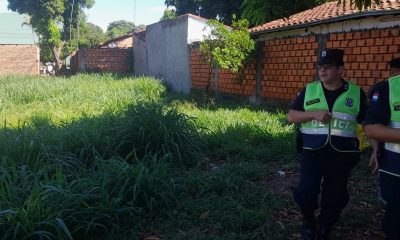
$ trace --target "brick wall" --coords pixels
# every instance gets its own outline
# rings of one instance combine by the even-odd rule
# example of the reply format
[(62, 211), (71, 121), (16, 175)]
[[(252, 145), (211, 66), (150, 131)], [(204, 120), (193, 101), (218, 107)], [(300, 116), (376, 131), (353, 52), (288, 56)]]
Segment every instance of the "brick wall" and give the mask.
[(110, 72), (121, 73), (133, 73), (133, 52), (132, 48), (123, 49), (113, 48), (88, 48), (86, 49), (81, 49), (72, 57), (71, 64), (71, 68), (73, 72), (80, 71)]
[[(205, 89), (207, 85), (208, 77), (208, 65), (203, 63), (202, 57), (198, 47), (193, 47), (195, 48), (191, 48), (190, 61), (190, 71), (192, 83), (192, 88), (199, 89)], [(211, 89), (215, 89), (214, 78), (214, 69), (211, 69), (211, 76), (210, 85)]]
[(39, 48), (35, 45), (0, 45), (0, 75), (39, 75), (39, 66), (40, 62), (39, 57)]
[[(255, 84), (256, 86), (255, 76), (256, 72), (254, 64), (248, 64), (243, 71), (239, 74), (234, 74), (226, 70), (218, 70), (219, 82), (219, 89), (221, 93), (234, 94), (236, 95), (249, 96), (255, 95)], [(191, 48), (190, 69), (192, 84), (192, 88), (197, 89), (205, 89), (207, 85), (208, 75), (208, 65), (203, 63), (202, 59), (201, 54), (198, 47)], [(216, 86), (214, 78), (215, 76), (215, 71), (212, 67), (210, 77), (210, 89), (216, 90)]]
[[(308, 35), (310, 36), (298, 37), (280, 38), (264, 41), (262, 49), (262, 70), (260, 96), (265, 99), (290, 100), (308, 83), (313, 81), (317, 74), (316, 68), (317, 54), (319, 48), (326, 48), (318, 42), (319, 35)], [(400, 57), (400, 29), (398, 27), (390, 29), (355, 31), (348, 33), (328, 33), (325, 43), (327, 48), (342, 48), (345, 52), (345, 69), (344, 78), (360, 85), (366, 91), (374, 84), (389, 77), (389, 67), (386, 63), (395, 57)], [(238, 83), (236, 75), (225, 71), (219, 71), (220, 82), (219, 91), (223, 93), (235, 94), (243, 96), (254, 96), (256, 92), (256, 73), (255, 64), (246, 65), (245, 79), (242, 83)], [(192, 48), (191, 55), (192, 88), (204, 88), (207, 80), (207, 66), (202, 63), (198, 48)], [(213, 75), (211, 87), (215, 90)]]
[(312, 82), (316, 74), (315, 63), (317, 61), (316, 52), (318, 48), (318, 44), (315, 36), (299, 37), (282, 39), (278, 39), (265, 41), (265, 46), (263, 50), (264, 54), (263, 62), (264, 66), (261, 96), (265, 98), (270, 98), (288, 100), (292, 99), (308, 82)]
[(390, 73), (388, 63), (393, 57), (400, 57), (400, 51), (399, 47), (400, 43), (400, 28), (393, 28), (395, 29), (373, 30), (345, 33), (330, 34), (329, 39), (327, 43), (327, 47), (332, 48), (342, 48), (345, 52), (345, 78), (362, 86), (365, 91), (368, 91), (369, 87), (374, 84), (388, 78)]

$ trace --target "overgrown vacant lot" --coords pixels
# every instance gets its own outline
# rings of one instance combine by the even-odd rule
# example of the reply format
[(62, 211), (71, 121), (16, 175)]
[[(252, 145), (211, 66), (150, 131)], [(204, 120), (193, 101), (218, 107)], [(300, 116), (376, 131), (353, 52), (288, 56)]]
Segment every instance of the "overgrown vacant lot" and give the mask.
[[(4, 239), (249, 239), (299, 239), (300, 216), (290, 193), (297, 179), (298, 164), (296, 158), (293, 127), (286, 123), (285, 112), (264, 106), (256, 108), (241, 104), (216, 101), (207, 102), (195, 95), (185, 97), (167, 92), (165, 87), (158, 80), (147, 78), (133, 78), (109, 75), (80, 75), (70, 78), (0, 78), (0, 118), (3, 123), (0, 133), (0, 237)], [(357, 168), (350, 182), (351, 201), (335, 231), (333, 239), (383, 239), (379, 230), (379, 223), (382, 212), (376, 196), (376, 189), (365, 158)]]

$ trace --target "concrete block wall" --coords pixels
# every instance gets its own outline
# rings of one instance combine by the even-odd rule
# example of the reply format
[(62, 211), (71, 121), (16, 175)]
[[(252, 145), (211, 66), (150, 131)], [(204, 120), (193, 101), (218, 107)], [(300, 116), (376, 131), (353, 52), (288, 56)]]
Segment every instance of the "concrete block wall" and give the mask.
[(36, 45), (0, 45), (0, 75), (39, 75), (40, 58), (39, 49)]

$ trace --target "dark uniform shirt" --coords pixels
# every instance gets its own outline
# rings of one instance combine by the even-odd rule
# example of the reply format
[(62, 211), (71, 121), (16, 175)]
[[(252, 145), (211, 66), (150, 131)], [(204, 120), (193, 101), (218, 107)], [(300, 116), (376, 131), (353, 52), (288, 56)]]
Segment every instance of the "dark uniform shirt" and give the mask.
[[(344, 82), (341, 87), (336, 90), (331, 91), (327, 89), (322, 85), (324, 93), (328, 106), (330, 112), (332, 112), (333, 106), (337, 98), (348, 89), (348, 83)], [(304, 103), (306, 88), (303, 88), (292, 103), (289, 109), (300, 111), (305, 111), (304, 107)], [(367, 111), (367, 99), (365, 94), (362, 89), (360, 92), (360, 110), (357, 117), (357, 121), (360, 123), (364, 121)], [(302, 142), (300, 130), (299, 128), (296, 129), (297, 139), (297, 149), (299, 152), (302, 151)], [(323, 149), (330, 151), (334, 151), (329, 143)], [(358, 146), (358, 140), (357, 143)]]

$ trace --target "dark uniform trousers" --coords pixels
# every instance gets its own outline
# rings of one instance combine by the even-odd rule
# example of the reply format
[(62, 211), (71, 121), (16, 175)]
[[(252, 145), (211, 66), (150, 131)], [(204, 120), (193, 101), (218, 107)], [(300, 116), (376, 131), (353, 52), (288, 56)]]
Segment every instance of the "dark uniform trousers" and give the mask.
[(384, 218), (382, 222), (382, 228), (386, 235), (388, 240), (400, 240), (400, 189), (400, 177), (395, 176), (382, 172), (381, 172), (379, 177), (381, 196), (386, 202), (385, 211), (386, 209)]
[(349, 198), (347, 188), (348, 178), (352, 169), (356, 166), (360, 158), (360, 154), (356, 152), (352, 153), (344, 153), (333, 150), (331, 147), (327, 146), (319, 150), (303, 150), (300, 162), (300, 176), (298, 186), (294, 190), (294, 198), (301, 210), (306, 221), (314, 221), (306, 218), (314, 217), (314, 212), (318, 207), (318, 197), (321, 192), (321, 202), (320, 213), (318, 220), (321, 225), (331, 226), (339, 219), (342, 209), (347, 205)]

